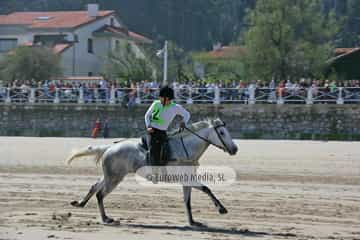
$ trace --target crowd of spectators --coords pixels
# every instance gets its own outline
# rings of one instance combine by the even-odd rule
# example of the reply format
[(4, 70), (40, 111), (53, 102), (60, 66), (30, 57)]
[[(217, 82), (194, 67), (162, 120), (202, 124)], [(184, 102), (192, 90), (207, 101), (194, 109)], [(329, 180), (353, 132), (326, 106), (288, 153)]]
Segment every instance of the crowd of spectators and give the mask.
[[(331, 80), (312, 80), (302, 79), (298, 81), (292, 81), (288, 80), (278, 81), (273, 80), (267, 83), (259, 80), (246, 82), (242, 80), (237, 81), (225, 82), (208, 83), (204, 81), (180, 83), (175, 82), (171, 84), (176, 90), (177, 99), (181, 101), (185, 101), (190, 98), (199, 102), (211, 102), (215, 97), (215, 90), (219, 89), (220, 100), (225, 101), (246, 102), (252, 97), (259, 101), (265, 101), (269, 102), (276, 101), (276, 99), (283, 98), (289, 101), (296, 100), (303, 100), (309, 95), (309, 88), (313, 97), (323, 99), (335, 99), (338, 97), (340, 88), (345, 88), (343, 97), (350, 96), (352, 100), (360, 100), (360, 80), (337, 81)], [(43, 81), (44, 82), (19, 81), (14, 81), (4, 86), (0, 87), (0, 101), (4, 101), (9, 94), (12, 102), (26, 102), (30, 95), (32, 89), (34, 89), (34, 98), (39, 102), (47, 102), (54, 101), (55, 98), (59, 98), (63, 102), (78, 102), (80, 96), (84, 103), (104, 102), (109, 102), (112, 97), (117, 102), (121, 102), (131, 106), (135, 104), (138, 97), (144, 102), (149, 102), (157, 98), (158, 89), (161, 85), (157, 82), (145, 80), (140, 82), (130, 82), (119, 83), (102, 80), (95, 82)], [(114, 94), (110, 89), (115, 89)]]

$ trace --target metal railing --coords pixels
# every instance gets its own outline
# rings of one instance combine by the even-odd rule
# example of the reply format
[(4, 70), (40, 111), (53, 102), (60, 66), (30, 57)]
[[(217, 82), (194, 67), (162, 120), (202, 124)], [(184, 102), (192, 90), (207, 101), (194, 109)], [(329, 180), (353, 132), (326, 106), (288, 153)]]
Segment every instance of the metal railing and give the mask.
[[(212, 104), (317, 104), (321, 103), (344, 104), (351, 104), (360, 103), (360, 88), (343, 87), (333, 88), (320, 88), (316, 87), (304, 88), (299, 87), (293, 88), (256, 88), (251, 86), (246, 88), (220, 88), (216, 87), (208, 88), (198, 88), (184, 87), (175, 89), (175, 95), (176, 101), (180, 103), (193, 104), (209, 103)], [(57, 104), (61, 103), (72, 104), (125, 104), (129, 106), (136, 104), (148, 104), (158, 98), (159, 89), (138, 88), (46, 88), (31, 88), (27, 87), (17, 88), (12, 88), (0, 87), (0, 103), (17, 103), (21, 104), (32, 103), (50, 103)]]

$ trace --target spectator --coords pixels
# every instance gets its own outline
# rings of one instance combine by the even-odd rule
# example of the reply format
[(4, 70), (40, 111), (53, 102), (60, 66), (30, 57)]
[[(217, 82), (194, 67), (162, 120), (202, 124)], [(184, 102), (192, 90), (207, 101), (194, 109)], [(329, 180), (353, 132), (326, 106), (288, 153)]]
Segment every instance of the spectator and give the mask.
[(284, 96), (285, 88), (285, 82), (283, 79), (278, 86), (277, 91), (277, 93), (278, 97), (282, 98)]
[(98, 117), (95, 123), (94, 128), (92, 130), (92, 135), (91, 133), (92, 138), (97, 138), (97, 137), (101, 130), (101, 122), (99, 118)]
[(268, 101), (271, 103), (277, 102), (276, 101), (276, 84), (274, 79), (272, 79), (269, 85), (269, 89), (270, 93), (269, 92), (269, 97)]
[(337, 82), (333, 80), (333, 82), (332, 80), (329, 86), (330, 88), (330, 92), (332, 93), (336, 92), (337, 87), (336, 83)]
[(276, 84), (274, 79), (272, 79), (269, 85), (270, 90), (271, 89), (275, 89), (276, 88)]
[(130, 91), (128, 95), (129, 99), (127, 104), (125, 105), (129, 108), (130, 108), (136, 104), (137, 90), (137, 86), (133, 83), (131, 83), (130, 90)]
[(105, 138), (109, 138), (109, 121), (107, 118), (104, 123), (103, 132), (103, 137)]

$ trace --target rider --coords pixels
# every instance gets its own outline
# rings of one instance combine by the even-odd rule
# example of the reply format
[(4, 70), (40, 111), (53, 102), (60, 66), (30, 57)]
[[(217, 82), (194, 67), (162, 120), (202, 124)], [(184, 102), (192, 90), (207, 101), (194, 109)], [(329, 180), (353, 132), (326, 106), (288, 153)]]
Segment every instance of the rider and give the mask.
[(180, 105), (172, 101), (174, 98), (174, 92), (172, 88), (165, 86), (160, 89), (160, 95), (159, 93), (160, 100), (155, 100), (147, 111), (145, 115), (145, 123), (149, 137), (150, 161), (151, 165), (165, 165), (164, 160), (161, 153), (163, 144), (167, 141), (167, 136), (166, 131), (176, 115), (182, 116), (183, 120), (179, 126), (183, 129), (188, 122), (190, 118), (190, 113)]

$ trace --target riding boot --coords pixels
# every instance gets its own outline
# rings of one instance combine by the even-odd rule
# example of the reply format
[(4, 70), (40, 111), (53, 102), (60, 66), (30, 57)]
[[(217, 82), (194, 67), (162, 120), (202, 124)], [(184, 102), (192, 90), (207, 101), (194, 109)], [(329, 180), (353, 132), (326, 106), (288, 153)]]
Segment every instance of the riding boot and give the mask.
[[(161, 130), (153, 128), (154, 130), (153, 132), (149, 134), (150, 142), (150, 163), (152, 167), (153, 165), (152, 175), (153, 173), (152, 179), (156, 178), (157, 179), (162, 172), (159, 172), (159, 168), (160, 166), (164, 166), (163, 159), (163, 145), (167, 138), (166, 131)], [(158, 181), (152, 181), (155, 183)]]

